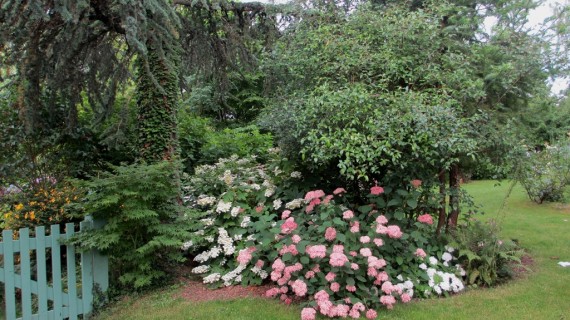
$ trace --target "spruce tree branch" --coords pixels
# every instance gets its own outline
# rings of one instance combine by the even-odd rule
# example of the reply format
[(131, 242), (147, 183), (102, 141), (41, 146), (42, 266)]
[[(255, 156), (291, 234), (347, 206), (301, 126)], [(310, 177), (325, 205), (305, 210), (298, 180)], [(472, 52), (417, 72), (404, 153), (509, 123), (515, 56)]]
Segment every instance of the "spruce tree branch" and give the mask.
[[(264, 11), (267, 7), (273, 5), (269, 5), (259, 2), (250, 2), (238, 3), (232, 1), (228, 2), (223, 1), (218, 4), (223, 9), (229, 11), (252, 12), (257, 12)], [(175, 5), (181, 5), (193, 7), (203, 7), (203, 5), (199, 2), (194, 3), (190, 0), (174, 0), (173, 3)]]

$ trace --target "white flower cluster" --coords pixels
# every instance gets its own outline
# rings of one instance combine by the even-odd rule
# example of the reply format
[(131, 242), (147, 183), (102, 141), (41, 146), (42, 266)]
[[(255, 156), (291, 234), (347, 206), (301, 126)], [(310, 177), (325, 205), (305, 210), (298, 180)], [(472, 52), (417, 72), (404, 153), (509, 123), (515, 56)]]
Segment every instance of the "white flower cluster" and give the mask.
[(216, 200), (216, 198), (203, 195), (202, 195), (198, 198), (197, 203), (197, 204), (201, 206), (205, 206), (212, 205)]
[(269, 276), (268, 275), (267, 271), (263, 270), (263, 269), (256, 266), (254, 266), (251, 270), (253, 273), (259, 276), (260, 276), (261, 279), (265, 279)]
[(235, 175), (232, 175), (230, 170), (225, 170), (224, 174), (218, 178), (220, 180), (224, 182), (227, 186), (231, 186), (233, 183), (236, 177)]
[(305, 202), (305, 200), (301, 198), (297, 198), (285, 204), (285, 208), (291, 210), (297, 209), (303, 206)]
[[(429, 277), (429, 285), (439, 296), (444, 292), (452, 292), (456, 293), (461, 291), (464, 289), (464, 285), (461, 279), (458, 278), (455, 274), (439, 271), (433, 268), (428, 268), (426, 271)], [(429, 292), (426, 292), (426, 295), (429, 295)]]
[(233, 207), (231, 210), (230, 214), (232, 217), (236, 217), (239, 213), (241, 208), (239, 206), (237, 207)]
[(301, 172), (297, 171), (293, 171), (290, 175), (291, 178), (299, 179), (303, 177), (302, 176)]
[(212, 283), (216, 282), (220, 280), (221, 276), (219, 273), (213, 273), (203, 278), (203, 283), (208, 284), (208, 283)]
[(277, 199), (273, 201), (273, 206), (274, 210), (278, 210), (281, 206), (282, 205), (282, 201), (281, 199)]
[[(414, 285), (412, 281), (408, 279), (407, 280), (401, 283), (396, 284), (396, 286), (398, 286), (402, 293), (406, 293), (411, 297), (413, 297), (414, 293)], [(398, 278), (401, 282), (403, 278), (402, 279), (401, 274)]]
[(193, 246), (193, 242), (191, 240), (186, 242), (181, 246), (181, 248), (183, 251), (187, 251), (189, 248)]
[(226, 256), (231, 255), (235, 252), (235, 247), (234, 247), (232, 238), (228, 235), (228, 232), (223, 228), (221, 227), (217, 229), (219, 234), (218, 239), (218, 243), (222, 246), (224, 253)]
[(232, 207), (232, 203), (230, 202), (225, 202), (222, 200), (221, 199), (218, 203), (216, 210), (216, 212), (221, 213), (227, 212), (230, 211), (231, 207)]
[(212, 226), (214, 224), (215, 220), (212, 218), (203, 218), (205, 219), (201, 219), (200, 222), (205, 226)]
[(247, 266), (239, 264), (237, 268), (229, 272), (221, 277), (221, 278), (224, 282), (224, 286), (228, 286), (233, 285), (234, 281), (238, 283), (241, 282), (241, 273), (245, 268)]
[(251, 217), (249, 216), (245, 216), (242, 221), (240, 225), (243, 229), (244, 228), (248, 227), (251, 222)]
[(209, 271), (210, 267), (206, 265), (200, 265), (200, 266), (193, 268), (191, 272), (195, 274), (201, 274), (205, 273)]

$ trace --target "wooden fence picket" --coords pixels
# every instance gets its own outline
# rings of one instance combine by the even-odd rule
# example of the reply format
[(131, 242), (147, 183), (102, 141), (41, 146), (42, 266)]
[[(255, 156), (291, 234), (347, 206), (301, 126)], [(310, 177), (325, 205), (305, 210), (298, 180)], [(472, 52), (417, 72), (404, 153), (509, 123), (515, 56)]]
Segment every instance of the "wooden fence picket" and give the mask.
[[(10, 230), (3, 230), (0, 245), (0, 253), (3, 257), (3, 265), (0, 269), (0, 282), (4, 283), (5, 320), (34, 319), (51, 319), (58, 320), (63, 319), (76, 320), (81, 316), (83, 320), (89, 318), (93, 310), (94, 288), (105, 292), (108, 287), (108, 258), (93, 250), (81, 252), (80, 268), (80, 277), (77, 276), (76, 249), (73, 245), (61, 243), (75, 235), (75, 226), (72, 222), (65, 225), (65, 232), (60, 232), (60, 225), (53, 225), (49, 227), (49, 235), (46, 235), (46, 227), (42, 226), (35, 227), (35, 236), (31, 238), (29, 228), (23, 228), (18, 231), (18, 239), (14, 241), (14, 232)], [(100, 222), (95, 222), (91, 219), (80, 222), (80, 230), (84, 231), (91, 228), (103, 226)], [(62, 263), (61, 246), (65, 247), (66, 264)], [(16, 298), (17, 292), (21, 296), (19, 304)], [(50, 255), (45, 254), (47, 249), (51, 251)], [(35, 249), (35, 256), (29, 253)], [(35, 257), (35, 269), (32, 262)], [(82, 290), (77, 289), (79, 283)], [(49, 256), (51, 263), (47, 263)], [(19, 258), (16, 262), (15, 256)]]

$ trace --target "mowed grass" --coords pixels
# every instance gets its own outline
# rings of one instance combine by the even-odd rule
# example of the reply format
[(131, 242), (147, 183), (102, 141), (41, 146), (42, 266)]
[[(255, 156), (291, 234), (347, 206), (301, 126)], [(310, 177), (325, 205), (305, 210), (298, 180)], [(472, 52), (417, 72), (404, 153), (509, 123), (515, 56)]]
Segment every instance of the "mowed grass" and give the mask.
[[(492, 289), (471, 289), (461, 294), (448, 298), (421, 300), (406, 305), (398, 304), (392, 311), (380, 310), (378, 319), (499, 319), (570, 319), (570, 268), (564, 268), (558, 265), (558, 261), (570, 261), (570, 207), (562, 204), (548, 204), (538, 205), (529, 201), (521, 187), (517, 185), (507, 197), (511, 189), (509, 181), (497, 186), (495, 181), (475, 181), (464, 186), (481, 206), (485, 214), (477, 217), (483, 220), (495, 219), (500, 222), (503, 229), (501, 234), (506, 238), (517, 239), (522, 246), (528, 250), (534, 260), (533, 269), (521, 278)], [(174, 297), (179, 288), (173, 288), (139, 297), (127, 298), (104, 311), (96, 319), (261, 319), (300, 319), (300, 306), (286, 306), (274, 300), (249, 298), (227, 301), (192, 303)]]

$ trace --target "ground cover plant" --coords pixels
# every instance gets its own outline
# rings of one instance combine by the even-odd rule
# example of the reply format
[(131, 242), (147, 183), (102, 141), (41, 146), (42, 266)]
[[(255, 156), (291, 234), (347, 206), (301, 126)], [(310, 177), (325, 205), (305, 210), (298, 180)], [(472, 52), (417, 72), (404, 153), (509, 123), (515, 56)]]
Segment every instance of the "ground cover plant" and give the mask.
[[(518, 275), (515, 280), (493, 288), (469, 288), (461, 294), (442, 299), (416, 299), (407, 304), (399, 304), (389, 311), (378, 311), (380, 318), (391, 319), (423, 319), (427, 318), (440, 319), (451, 318), (488, 319), (564, 319), (570, 310), (566, 302), (566, 293), (569, 289), (570, 277), (568, 270), (557, 265), (557, 261), (567, 261), (570, 256), (570, 249), (565, 244), (570, 240), (567, 230), (570, 219), (570, 211), (566, 204), (556, 204), (538, 205), (529, 201), (522, 187), (516, 186), (510, 193), (510, 185), (504, 181), (500, 186), (493, 181), (477, 181), (464, 186), (487, 213), (477, 219), (483, 222), (493, 219), (501, 222), (500, 240), (515, 239), (526, 249), (533, 259), (533, 263), (528, 265), (529, 271)], [(126, 298), (99, 316), (98, 319), (222, 319), (298, 319), (302, 307), (295, 303), (288, 306), (277, 301), (263, 298), (250, 298), (225, 301), (190, 302), (177, 296), (181, 289), (177, 287), (140, 297)], [(539, 232), (545, 228), (549, 232)]]

